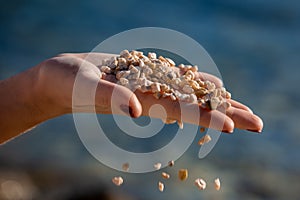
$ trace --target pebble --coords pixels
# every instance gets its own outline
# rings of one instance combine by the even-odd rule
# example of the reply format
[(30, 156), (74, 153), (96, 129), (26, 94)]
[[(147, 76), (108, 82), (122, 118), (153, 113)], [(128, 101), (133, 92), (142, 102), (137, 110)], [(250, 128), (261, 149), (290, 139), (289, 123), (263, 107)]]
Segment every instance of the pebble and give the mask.
[(188, 170), (186, 169), (180, 169), (178, 172), (178, 177), (181, 181), (185, 181), (188, 177)]
[(168, 166), (170, 166), (170, 167), (174, 166), (175, 163), (174, 160), (172, 160), (168, 162)]
[(194, 181), (195, 187), (196, 185), (199, 190), (204, 190), (206, 187), (206, 183), (203, 179), (199, 178), (198, 178)]
[(163, 173), (161, 174), (164, 179), (169, 179), (170, 177), (171, 176), (167, 173), (165, 172), (161, 172)]
[(127, 172), (128, 172), (129, 168), (129, 163), (125, 163), (122, 165), (122, 169)]
[(112, 180), (112, 181), (115, 185), (119, 186), (123, 184), (123, 178), (121, 177), (114, 177)]
[(158, 170), (161, 168), (162, 164), (158, 162), (159, 163), (155, 163), (154, 166), (155, 169)]
[(163, 183), (159, 181), (158, 184), (158, 188), (160, 192), (163, 192), (164, 190), (164, 184)]
[(198, 142), (198, 145), (202, 145), (211, 141), (212, 140), (210, 136), (207, 134), (201, 138)]
[(218, 178), (214, 180), (215, 189), (218, 191), (222, 188), (221, 187), (220, 179)]

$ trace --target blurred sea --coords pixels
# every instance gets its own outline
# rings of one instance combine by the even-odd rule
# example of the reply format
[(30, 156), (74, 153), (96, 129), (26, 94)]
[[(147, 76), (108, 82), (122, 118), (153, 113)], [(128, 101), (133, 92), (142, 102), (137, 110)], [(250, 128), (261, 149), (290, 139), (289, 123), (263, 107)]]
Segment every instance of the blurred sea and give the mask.
[(156, 189), (159, 173), (137, 174), (123, 174), (126, 182), (122, 188), (115, 188), (111, 183), (111, 178), (120, 173), (99, 163), (87, 152), (77, 135), (71, 115), (62, 116), (42, 124), (32, 131), (0, 147), (0, 199), (17, 199), (21, 196), (25, 199), (97, 199), (174, 199), (300, 199), (300, 159), (299, 152), (300, 142), (299, 107), (300, 95), (298, 87), (300, 83), (299, 75), (300, 51), (300, 2), (295, 0), (275, 1), (250, 0), (242, 1), (234, 0), (186, 1), (172, 0), (160, 1), (156, 0), (148, 1), (87, 1), (13, 0), (0, 2), (0, 78), (5, 79), (61, 52), (89, 52), (99, 43), (114, 34), (133, 28), (151, 26), (169, 28), (182, 32), (199, 42), (213, 58), (221, 73), (226, 86), (232, 93), (234, 98), (250, 106), (264, 121), (264, 129), (261, 135), (239, 130), (235, 131), (233, 135), (222, 135), (217, 145), (207, 157), (201, 160), (197, 158), (198, 147), (195, 143), (176, 163), (175, 168), (169, 169), (169, 173), (176, 175), (176, 169), (183, 167), (189, 169), (191, 176), (201, 176), (210, 181), (219, 176), (222, 182), (222, 189), (218, 193), (210, 186), (206, 191), (196, 191), (191, 179), (186, 183), (179, 183), (175, 178), (166, 183), (166, 191), (162, 194)]

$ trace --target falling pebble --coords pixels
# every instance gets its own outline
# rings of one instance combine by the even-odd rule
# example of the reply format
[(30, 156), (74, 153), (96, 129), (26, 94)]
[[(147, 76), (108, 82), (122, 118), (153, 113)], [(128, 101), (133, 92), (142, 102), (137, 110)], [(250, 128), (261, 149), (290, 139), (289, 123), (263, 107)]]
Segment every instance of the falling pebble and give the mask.
[(115, 185), (119, 186), (123, 184), (123, 178), (121, 177), (114, 177), (112, 180), (112, 181)]

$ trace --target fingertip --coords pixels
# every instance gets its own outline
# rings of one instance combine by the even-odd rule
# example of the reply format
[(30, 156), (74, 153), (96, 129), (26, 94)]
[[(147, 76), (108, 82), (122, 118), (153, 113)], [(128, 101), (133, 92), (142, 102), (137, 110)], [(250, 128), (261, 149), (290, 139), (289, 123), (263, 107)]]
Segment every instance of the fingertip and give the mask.
[(235, 126), (233, 121), (229, 118), (227, 118), (224, 124), (224, 126), (222, 132), (230, 134), (232, 134), (234, 130), (234, 126)]
[(261, 133), (263, 129), (264, 123), (263, 125), (263, 120), (262, 119), (258, 117), (258, 132)]
[(263, 120), (259, 117), (255, 115), (254, 114), (255, 124), (255, 130), (254, 128), (255, 132), (261, 133), (263, 129)]
[(232, 119), (221, 112), (220, 112), (216, 110), (206, 113), (210, 115), (206, 116), (205, 116), (203, 112), (202, 116), (207, 118), (208, 116), (209, 120), (208, 122), (209, 124), (209, 128), (215, 129), (226, 133), (232, 133), (234, 130), (235, 125)]
[(228, 134), (232, 134), (234, 132), (232, 130), (228, 131), (226, 130), (222, 130), (222, 132)]

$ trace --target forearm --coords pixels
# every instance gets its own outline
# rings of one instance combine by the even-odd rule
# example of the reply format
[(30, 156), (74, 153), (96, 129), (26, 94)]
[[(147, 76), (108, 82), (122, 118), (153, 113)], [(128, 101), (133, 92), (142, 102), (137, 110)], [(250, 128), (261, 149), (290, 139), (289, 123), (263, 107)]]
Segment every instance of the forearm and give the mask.
[(39, 94), (38, 89), (38, 79), (39, 67), (35, 67), (28, 70), (5, 80), (0, 81), (0, 99), (1, 97), (0, 106), (0, 144), (20, 134), (25, 132), (43, 121), (44, 121), (58, 114), (54, 112), (47, 113), (45, 109), (40, 106), (40, 102), (42, 99), (42, 94)]

